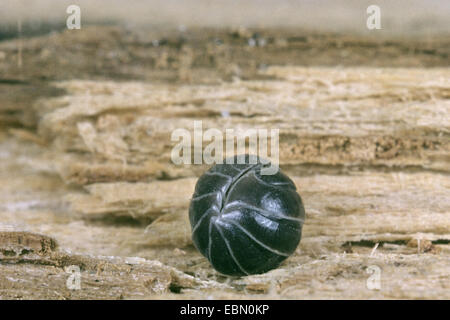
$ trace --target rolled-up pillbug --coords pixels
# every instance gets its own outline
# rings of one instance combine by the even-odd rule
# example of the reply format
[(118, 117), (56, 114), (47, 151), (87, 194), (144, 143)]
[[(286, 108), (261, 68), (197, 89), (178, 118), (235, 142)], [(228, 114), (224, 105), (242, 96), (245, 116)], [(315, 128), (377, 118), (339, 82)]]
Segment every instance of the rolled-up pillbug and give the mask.
[(193, 196), (191, 200), (189, 211), (193, 243), (202, 255), (206, 257), (215, 269), (224, 275), (239, 276), (263, 273), (278, 267), (280, 263), (293, 253), (300, 242), (305, 213), (301, 198), (296, 191), (295, 185), (290, 178), (278, 170), (276, 174), (270, 175), (262, 175), (260, 170), (270, 165), (253, 155), (255, 161), (249, 161), (251, 156), (245, 155), (245, 164), (237, 164), (237, 155), (230, 164), (225, 160), (223, 164), (217, 164), (202, 175), (197, 182)]

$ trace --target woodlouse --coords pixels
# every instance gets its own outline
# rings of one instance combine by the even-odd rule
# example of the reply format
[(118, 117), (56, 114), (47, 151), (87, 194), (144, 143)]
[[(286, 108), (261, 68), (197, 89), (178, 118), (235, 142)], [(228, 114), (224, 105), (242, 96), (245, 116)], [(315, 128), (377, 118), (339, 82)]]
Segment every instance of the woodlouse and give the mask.
[(244, 164), (237, 164), (237, 155), (233, 160), (232, 164), (217, 164), (202, 175), (197, 182), (189, 210), (189, 216), (192, 229), (192, 238), (196, 247), (210, 262), (215, 269), (221, 273), (227, 275), (238, 276), (263, 273), (275, 268), (283, 261), (294, 252), (300, 241), (305, 212), (301, 199), (292, 180), (280, 171), (273, 175), (261, 175), (261, 169), (267, 165), (254, 155), (256, 161), (250, 161), (250, 156), (246, 155)]

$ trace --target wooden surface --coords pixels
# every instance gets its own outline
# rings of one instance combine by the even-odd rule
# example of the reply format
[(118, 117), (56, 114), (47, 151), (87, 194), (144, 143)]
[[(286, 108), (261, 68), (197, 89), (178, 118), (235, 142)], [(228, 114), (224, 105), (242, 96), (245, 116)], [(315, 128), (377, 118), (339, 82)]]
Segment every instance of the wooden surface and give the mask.
[[(268, 43), (261, 47), (249, 47), (248, 40), (254, 30), (197, 30), (182, 41), (177, 33), (166, 35), (167, 45), (152, 46), (150, 38), (135, 37), (119, 28), (87, 28), (76, 34), (66, 32), (25, 40), (23, 52), (26, 68), (19, 69), (15, 63), (17, 40), (1, 41), (0, 90), (3, 94), (0, 110), (0, 171), (0, 298), (82, 299), (237, 298), (299, 299), (318, 298), (450, 298), (450, 79), (448, 39), (432, 38), (425, 45), (418, 40), (385, 41), (325, 34), (310, 34), (301, 39), (288, 30), (257, 31)], [(305, 205), (307, 216), (300, 245), (295, 254), (275, 270), (266, 274), (232, 279), (216, 273), (192, 245), (187, 210), (196, 180), (208, 165), (173, 165), (169, 155), (175, 143), (169, 138), (175, 128), (193, 129), (193, 120), (202, 120), (204, 128), (244, 130), (250, 128), (280, 128), (280, 166), (295, 182)], [(81, 290), (68, 290), (66, 268), (73, 265), (81, 267)], [(367, 283), (373, 269), (380, 270), (380, 288), (374, 291)], [(67, 50), (75, 40), (79, 44), (76, 50)], [(223, 44), (217, 45), (215, 39), (220, 38)]]

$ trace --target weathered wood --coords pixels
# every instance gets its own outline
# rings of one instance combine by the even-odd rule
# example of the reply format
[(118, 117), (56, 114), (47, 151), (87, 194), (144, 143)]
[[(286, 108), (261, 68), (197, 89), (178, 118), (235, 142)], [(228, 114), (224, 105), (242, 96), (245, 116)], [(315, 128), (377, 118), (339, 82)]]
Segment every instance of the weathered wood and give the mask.
[[(450, 145), (448, 134), (449, 120), (441, 114), (449, 111), (450, 75), (447, 69), (434, 70), (378, 69), (345, 69), (274, 67), (264, 72), (281, 79), (274, 81), (242, 81), (214, 86), (180, 86), (172, 88), (135, 83), (69, 82), (57, 84), (69, 92), (68, 96), (48, 100), (46, 104), (59, 105), (66, 101), (65, 106), (44, 114), (40, 126), (40, 132), (50, 139), (57, 151), (65, 151), (74, 158), (65, 158), (60, 170), (68, 182), (79, 184), (120, 180), (117, 173), (100, 164), (107, 161), (123, 168), (132, 181), (161, 177), (163, 169), (168, 177), (179, 177), (199, 174), (190, 166), (173, 166), (170, 154), (177, 141), (171, 141), (171, 133), (179, 127), (193, 132), (193, 120), (202, 120), (204, 130), (215, 127), (225, 133), (225, 128), (232, 128), (239, 134), (250, 128), (280, 128), (280, 164), (288, 170), (303, 173), (315, 165), (332, 172), (341, 172), (346, 170), (403, 168), (407, 170), (425, 169), (440, 172), (448, 172)], [(226, 111), (229, 117), (220, 116)], [(194, 148), (192, 152), (203, 152)], [(121, 179), (127, 180), (125, 173)]]
[[(448, 40), (435, 40), (433, 55), (413, 50), (419, 43), (395, 40), (390, 48), (400, 57), (405, 50), (412, 52), (409, 60), (398, 58), (390, 62), (392, 53), (374, 40), (313, 35), (303, 42), (275, 29), (264, 35), (274, 38), (265, 48), (243, 46), (246, 35), (223, 31), (219, 34), (228, 44), (219, 48), (208, 43), (211, 30), (198, 33), (180, 46), (175, 34), (169, 37), (167, 47), (154, 47), (143, 41), (130, 44), (128, 35), (120, 28), (105, 28), (104, 51), (117, 49), (124, 62), (106, 59), (99, 51), (92, 52), (100, 37), (88, 27), (75, 34), (65, 32), (26, 41), (23, 54), (30, 63), (40, 60), (39, 68), (23, 70), (22, 76), (37, 83), (19, 82), (0, 84), (4, 93), (11, 90), (0, 107), (0, 122), (7, 127), (0, 134), (0, 298), (103, 299), (138, 298), (259, 298), (282, 299), (325, 298), (450, 298), (450, 147), (449, 130), (450, 72), (448, 68)], [(292, 177), (304, 202), (307, 215), (300, 247), (277, 269), (262, 275), (239, 278), (227, 278), (218, 274), (192, 246), (187, 211), (196, 181), (208, 165), (174, 165), (169, 155), (176, 142), (170, 140), (172, 131), (182, 127), (192, 132), (194, 120), (202, 120), (204, 129), (280, 128), (280, 167)], [(362, 43), (379, 53), (380, 61), (375, 63), (369, 55), (358, 64), (344, 63), (337, 68), (334, 58), (343, 47), (353, 58), (361, 55), (357, 48)], [(69, 290), (66, 284), (68, 266), (80, 266), (82, 290)], [(73, 41), (79, 41), (81, 50), (74, 53), (75, 67), (56, 57)], [(373, 290), (367, 282), (373, 270), (380, 270), (380, 290)], [(0, 49), (8, 59), (15, 53), (13, 40), (0, 43)], [(19, 72), (14, 64), (2, 62), (0, 68), (8, 78)], [(331, 48), (326, 59), (309, 52), (325, 47)], [(30, 87), (43, 89), (42, 95), (27, 91)], [(43, 74), (53, 81), (48, 83), (39, 80)], [(46, 45), (55, 45), (55, 51), (44, 51)], [(334, 67), (304, 67), (323, 64)], [(93, 66), (100, 60), (103, 67)], [(14, 95), (23, 97), (15, 102)]]

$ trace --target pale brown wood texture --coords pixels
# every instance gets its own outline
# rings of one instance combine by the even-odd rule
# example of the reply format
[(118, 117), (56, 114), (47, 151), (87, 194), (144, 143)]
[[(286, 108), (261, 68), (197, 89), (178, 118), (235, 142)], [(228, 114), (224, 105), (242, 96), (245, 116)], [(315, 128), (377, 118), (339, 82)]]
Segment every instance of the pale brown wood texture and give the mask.
[[(450, 298), (450, 70), (443, 59), (428, 60), (417, 53), (401, 67), (388, 63), (390, 56), (379, 47), (381, 66), (370, 63), (314, 66), (313, 56), (305, 56), (310, 63), (300, 66), (284, 55), (299, 44), (286, 35), (266, 48), (250, 48), (234, 43), (235, 59), (226, 49), (209, 46), (209, 55), (218, 57), (211, 67), (201, 58), (200, 39), (176, 49), (149, 48), (150, 67), (129, 70), (104, 56), (98, 59), (110, 73), (98, 77), (88, 68), (93, 61), (80, 59), (90, 55), (88, 48), (97, 41), (95, 34), (87, 31), (77, 36), (85, 51), (74, 54), (80, 63), (79, 70), (69, 67), (69, 76), (65, 77), (52, 68), (40, 70), (48, 73), (49, 80), (42, 84), (23, 83), (2, 85), (15, 88), (0, 109), (0, 121), (4, 124), (0, 137), (0, 298), (88, 299), (231, 298), (271, 299), (346, 298)], [(177, 142), (170, 139), (176, 128), (184, 128), (192, 133), (194, 120), (202, 120), (203, 128), (232, 129), (239, 133), (254, 128), (279, 129), (279, 158), (281, 169), (293, 179), (305, 205), (306, 216), (301, 243), (296, 252), (277, 269), (265, 274), (240, 278), (228, 278), (217, 273), (192, 245), (187, 209), (196, 181), (209, 165), (175, 165), (171, 160), (171, 151)], [(119, 30), (105, 28), (106, 48), (115, 48), (126, 57), (133, 51), (140, 62), (145, 61), (144, 49), (134, 43), (128, 51), (122, 51), (121, 42), (129, 39)], [(45, 43), (53, 43), (61, 51), (74, 35), (65, 32), (25, 42), (25, 58)], [(68, 290), (66, 266), (81, 266), (81, 290)], [(380, 286), (377, 290), (367, 284), (374, 268), (380, 271)], [(56, 53), (50, 51), (39, 56), (44, 65), (64, 66), (66, 62), (52, 62), (45, 57)], [(268, 59), (272, 50), (272, 64), (257, 67), (252, 59)], [(3, 61), (2, 71), (11, 78), (16, 67)], [(351, 39), (343, 46), (355, 54), (358, 40)], [(9, 56), (15, 42), (5, 42), (0, 47)], [(38, 79), (39, 68), (26, 71), (29, 79)], [(40, 94), (27, 92), (28, 86), (43, 88)], [(307, 41), (302, 48), (314, 47), (314, 41)], [(411, 44), (398, 42), (398, 49)], [(322, 41), (333, 44), (334, 37)], [(254, 49), (254, 57), (244, 57)]]

